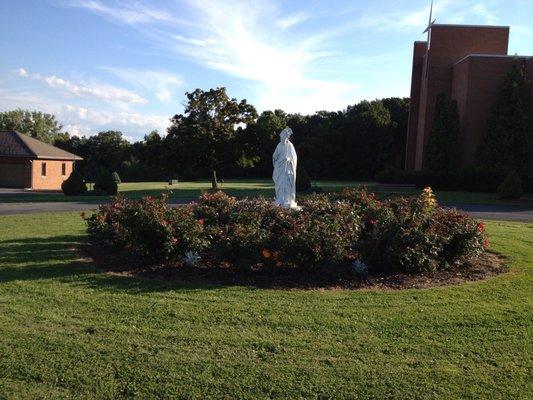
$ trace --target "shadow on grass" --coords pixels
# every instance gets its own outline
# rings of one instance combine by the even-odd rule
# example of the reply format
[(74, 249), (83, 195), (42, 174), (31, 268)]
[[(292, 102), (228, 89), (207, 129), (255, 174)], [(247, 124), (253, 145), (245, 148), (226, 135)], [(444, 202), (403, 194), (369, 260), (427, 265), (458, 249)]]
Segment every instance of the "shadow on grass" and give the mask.
[(76, 235), (64, 235), (45, 238), (30, 238), (0, 241), (0, 283), (4, 283), (16, 281), (35, 281), (49, 279), (56, 279), (62, 282), (85, 286), (97, 289), (138, 293), (177, 290), (202, 290), (220, 288), (220, 285), (198, 284), (191, 284), (173, 281), (115, 274), (97, 267), (91, 258), (85, 256), (82, 247), (86, 245), (84, 237)]
[[(300, 287), (301, 272), (284, 276), (280, 273), (274, 280), (272, 274), (259, 274), (255, 273), (200, 270), (183, 271), (169, 268), (156, 272), (141, 272), (137, 274), (118, 271), (112, 254), (99, 255), (96, 263), (90, 255), (89, 248), (83, 236), (65, 235), (46, 238), (30, 238), (0, 241), (0, 283), (19, 281), (55, 280), (59, 282), (101, 290), (138, 294), (151, 292), (217, 290), (230, 287), (247, 287), (251, 289), (264, 288), (293, 288)], [(109, 267), (115, 264), (115, 268)]]
[(74, 235), (65, 235), (46, 238), (31, 238), (0, 241), (0, 282), (8, 282), (18, 280), (34, 280), (58, 278), (94, 272), (96, 268), (86, 259), (82, 259), (77, 249), (82, 238)]
[(65, 235), (46, 238), (29, 238), (18, 240), (0, 241), (0, 282), (51, 280), (71, 285), (113, 292), (122, 292), (133, 294), (174, 291), (178, 292), (216, 290), (233, 287), (245, 287), (251, 289), (309, 289), (333, 287), (355, 289), (363, 287), (384, 288), (422, 288), (482, 279), (505, 272), (504, 259), (495, 255), (487, 255), (460, 271), (439, 271), (432, 276), (425, 274), (412, 274), (398, 273), (370, 276), (365, 280), (358, 279), (350, 268), (327, 268), (317, 271), (291, 270), (274, 272), (267, 270), (262, 271), (238, 270), (169, 268), (151, 271), (125, 272), (117, 271), (116, 266), (121, 266), (112, 260), (116, 258), (112, 253), (97, 254), (94, 259), (87, 256), (89, 249), (83, 235)]

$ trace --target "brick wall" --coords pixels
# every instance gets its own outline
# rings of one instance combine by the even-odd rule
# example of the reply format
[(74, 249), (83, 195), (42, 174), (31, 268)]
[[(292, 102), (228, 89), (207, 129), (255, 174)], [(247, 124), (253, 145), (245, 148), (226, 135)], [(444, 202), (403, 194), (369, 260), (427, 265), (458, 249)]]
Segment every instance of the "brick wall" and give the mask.
[(466, 106), (464, 113), (464, 118), (461, 124), (461, 133), (462, 165), (465, 166), (473, 165), (476, 160), (477, 149), (486, 131), (487, 122), (489, 118), (494, 104), (497, 99), (505, 79), (511, 68), (513, 61), (512, 57), (489, 57), (471, 56), (468, 61), (470, 65), (470, 76), (468, 82), (468, 88)]
[[(406, 159), (406, 168), (418, 170), (423, 167), (424, 149), (431, 127), (437, 94), (443, 92), (451, 97), (453, 82), (453, 65), (466, 56), (472, 54), (486, 54), (507, 55), (509, 27), (469, 26), (445, 25), (436, 24), (431, 29), (429, 50), (424, 57), (420, 80), (412, 80), (412, 92), (417, 90), (416, 86), (419, 84), (418, 108), (416, 117), (417, 123), (416, 134), (409, 132), (408, 140), (409, 146)], [(413, 73), (416, 68), (413, 64)]]
[(405, 164), (407, 169), (410, 170), (414, 169), (415, 163), (417, 132), (419, 116), (420, 96), (421, 90), (422, 72), (424, 59), (424, 55), (427, 49), (427, 42), (415, 42), (413, 50), (413, 61), (411, 81), (410, 101), (410, 105), (406, 145), (406, 159)]
[[(61, 190), (61, 183), (68, 178), (72, 172), (73, 168), (73, 161), (53, 160), (43, 160), (39, 159), (37, 160), (33, 160), (32, 167), (32, 189), (37, 190)], [(42, 176), (42, 166), (45, 162), (46, 166), (46, 176)], [(65, 164), (65, 175), (62, 174), (62, 164)]]

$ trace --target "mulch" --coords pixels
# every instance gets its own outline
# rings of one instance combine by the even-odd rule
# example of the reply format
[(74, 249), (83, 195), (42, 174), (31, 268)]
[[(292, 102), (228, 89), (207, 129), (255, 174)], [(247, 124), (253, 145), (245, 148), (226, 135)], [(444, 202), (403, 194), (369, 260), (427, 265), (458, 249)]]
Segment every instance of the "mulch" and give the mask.
[(334, 267), (313, 271), (286, 268), (282, 269), (238, 269), (227, 267), (196, 267), (174, 266), (155, 267), (148, 269), (135, 266), (115, 256), (88, 245), (82, 248), (84, 254), (91, 258), (100, 271), (116, 275), (148, 278), (174, 282), (178, 284), (185, 284), (217, 286), (245, 286), (261, 288), (293, 289), (381, 289), (385, 290), (416, 289), (454, 285), (486, 279), (507, 272), (506, 259), (500, 255), (488, 251), (466, 264), (452, 270), (438, 271), (431, 273), (410, 274), (397, 272), (393, 273), (370, 275), (361, 277), (348, 267)]

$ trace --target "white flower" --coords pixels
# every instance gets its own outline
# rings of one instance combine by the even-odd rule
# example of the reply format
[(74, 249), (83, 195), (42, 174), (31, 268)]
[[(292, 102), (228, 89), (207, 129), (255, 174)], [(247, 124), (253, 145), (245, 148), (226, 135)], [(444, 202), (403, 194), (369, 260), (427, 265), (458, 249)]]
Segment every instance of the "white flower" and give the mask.
[(358, 259), (351, 264), (351, 266), (355, 271), (357, 274), (362, 275), (366, 275), (367, 273), (368, 268), (366, 264), (362, 261), (359, 259)]
[(192, 251), (188, 251), (185, 255), (184, 258), (184, 262), (186, 266), (193, 267), (197, 264), (200, 258), (200, 257), (196, 252)]

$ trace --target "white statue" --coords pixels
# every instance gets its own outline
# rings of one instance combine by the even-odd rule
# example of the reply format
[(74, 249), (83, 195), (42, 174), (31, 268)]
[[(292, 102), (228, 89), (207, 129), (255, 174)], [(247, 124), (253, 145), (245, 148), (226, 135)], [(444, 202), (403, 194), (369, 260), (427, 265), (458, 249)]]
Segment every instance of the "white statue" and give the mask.
[(280, 134), (280, 140), (273, 154), (273, 166), (274, 164), (273, 178), (275, 185), (275, 189), (276, 197), (275, 204), (285, 207), (299, 209), (295, 200), (296, 183), (297, 156), (293, 145), (289, 140), (292, 135), (292, 130), (287, 126)]

